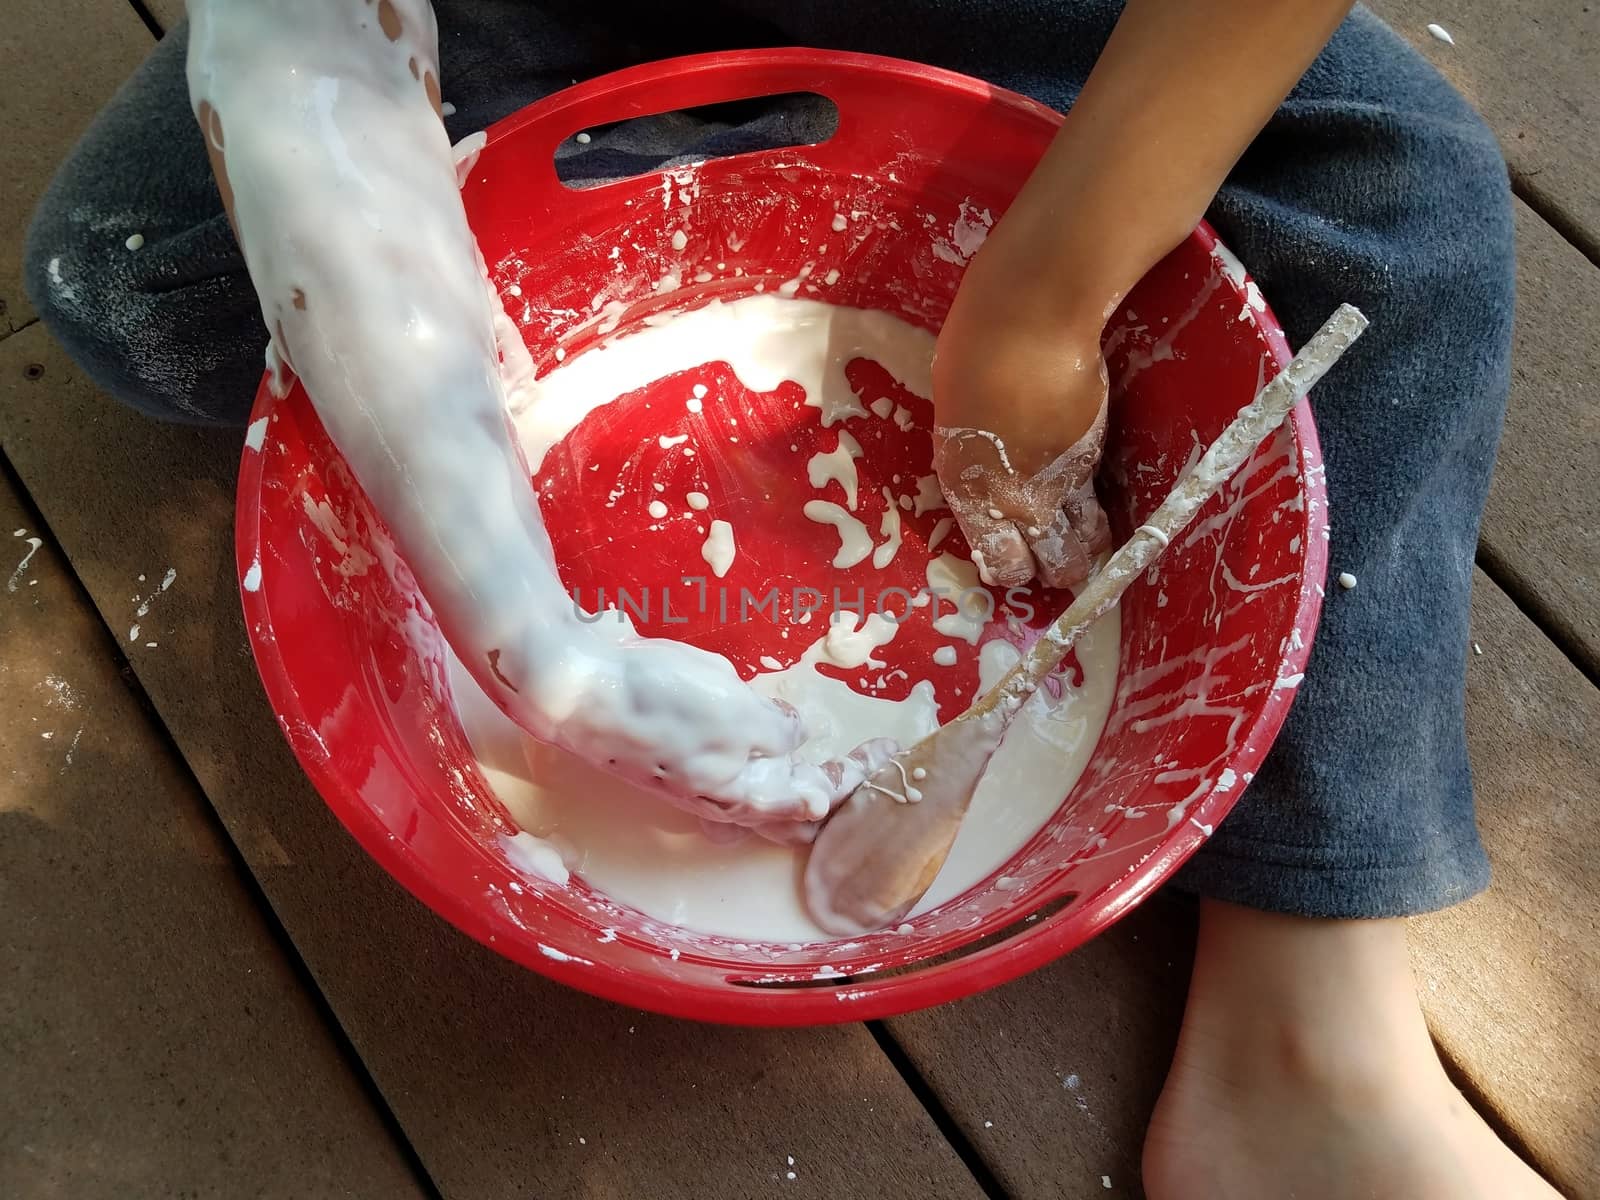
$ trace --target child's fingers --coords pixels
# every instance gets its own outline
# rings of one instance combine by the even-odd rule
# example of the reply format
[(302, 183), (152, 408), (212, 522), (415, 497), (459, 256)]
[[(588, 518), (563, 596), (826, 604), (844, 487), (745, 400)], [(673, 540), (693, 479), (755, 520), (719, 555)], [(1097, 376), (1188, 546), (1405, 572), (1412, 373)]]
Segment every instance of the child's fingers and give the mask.
[(1095, 558), (1065, 509), (1058, 509), (1051, 521), (1032, 542), (1032, 550), (1039, 569), (1039, 578), (1046, 586), (1054, 588), (1073, 588), (1086, 580)]
[(969, 533), (968, 542), (983, 559), (979, 565), (980, 575), (985, 583), (1008, 588), (1022, 586), (1034, 577), (1038, 566), (1025, 538), (1014, 522), (996, 521), (976, 539)]
[(1039, 577), (1047, 586), (1055, 588), (1076, 588), (1088, 577), (1099, 557), (1110, 549), (1112, 540), (1109, 522), (1099, 503), (1091, 480), (1068, 493), (1048, 525), (1039, 535), (1031, 539), (1032, 550), (1039, 567)]
[(977, 496), (947, 495), (951, 510), (971, 549), (982, 580), (987, 584), (1008, 587), (1021, 586), (1034, 576), (1036, 567), (1027, 543), (1014, 520), (993, 506), (993, 502), (981, 493)]

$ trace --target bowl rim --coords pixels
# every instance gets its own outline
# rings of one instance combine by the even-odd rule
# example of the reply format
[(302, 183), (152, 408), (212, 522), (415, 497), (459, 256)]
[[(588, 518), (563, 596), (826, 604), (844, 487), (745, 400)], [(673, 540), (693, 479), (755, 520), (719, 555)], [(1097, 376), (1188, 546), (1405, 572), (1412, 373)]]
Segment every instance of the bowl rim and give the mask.
[[(1193, 804), (1190, 816), (1128, 874), (1051, 916), (1025, 926), (1030, 912), (1019, 912), (998, 944), (920, 970), (913, 966), (879, 977), (846, 978), (834, 987), (748, 988), (653, 976), (605, 962), (577, 962), (538, 953), (529, 939), (511, 936), (514, 922), (442, 885), (424, 859), (391, 833), (335, 768), (321, 737), (292, 737), (295, 726), (312, 728), (277, 643), (266, 589), (247, 589), (243, 581), (260, 558), (264, 454), (246, 444), (242, 454), (236, 498), (235, 563), (248, 641), (270, 704), (299, 764), (324, 802), (372, 859), (409, 892), (463, 933), (533, 971), (591, 995), (671, 1016), (724, 1024), (767, 1026), (823, 1025), (897, 1016), (987, 990), (1047, 964), (1105, 930), (1158, 888), (1208, 839), (1200, 824), (1215, 825), (1231, 808), (1243, 788), (1212, 789)], [(1037, 102), (957, 73), (878, 56), (784, 48), (692, 55), (628, 68), (542, 99), (488, 127), (490, 145), (549, 108), (566, 108), (576, 93), (624, 79), (635, 83), (733, 64), (775, 63), (788, 67), (904, 72), (1019, 108), (1059, 124), (1061, 116)], [(1289, 640), (1277, 663), (1280, 678), (1300, 673), (1308, 659), (1320, 615), (1328, 558), (1326, 539), (1308, 536), (1293, 627), (1301, 637)], [(1187, 238), (1210, 256), (1280, 370), (1293, 357), (1285, 334), (1270, 307), (1247, 304), (1245, 283), (1221, 268), (1227, 248), (1204, 220)], [(1243, 780), (1259, 767), (1286, 718), (1295, 688), (1281, 686), (1246, 727), (1227, 765)], [(1319, 441), (1308, 398), (1297, 403), (1286, 423), (1298, 453), (1298, 477), (1310, 511), (1327, 511)], [(264, 374), (249, 418), (252, 424), (267, 418), (280, 403)]]

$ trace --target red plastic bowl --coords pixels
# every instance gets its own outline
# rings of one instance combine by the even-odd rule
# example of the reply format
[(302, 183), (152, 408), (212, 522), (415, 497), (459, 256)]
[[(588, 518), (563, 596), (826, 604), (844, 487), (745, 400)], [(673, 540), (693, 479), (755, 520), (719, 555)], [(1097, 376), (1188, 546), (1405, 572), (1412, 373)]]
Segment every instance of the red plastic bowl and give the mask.
[[(804, 1024), (882, 1017), (954, 999), (1009, 980), (1076, 947), (1128, 911), (1197, 849), (1243, 791), (1281, 724), (1310, 648), (1326, 567), (1324, 494), (1314, 425), (1304, 404), (1123, 601), (1120, 679), (1112, 712), (1091, 765), (1049, 824), (1004, 867), (1006, 891), (988, 881), (912, 923), (913, 931), (803, 947), (744, 944), (669, 927), (575, 883), (561, 889), (521, 875), (499, 847), (511, 821), (482, 780), (453, 712), (436, 627), (405, 566), (298, 387), (281, 402), (262, 387), (238, 489), (237, 558), (247, 625), (264, 684), (290, 744), (324, 799), (364, 847), (409, 890), (462, 930), (538, 972), (599, 995), (664, 1013), (731, 1023)], [(801, 295), (887, 311), (936, 331), (985, 216), (1000, 216), (1059, 126), (1058, 114), (975, 80), (894, 60), (793, 50), (722, 54), (640, 67), (574, 87), (494, 126), (463, 190), (489, 269), (542, 372), (559, 344), (571, 355), (665, 307), (683, 308), (800, 278)], [(1236, 262), (1204, 226), (1150, 273), (1109, 325), (1106, 346), (1115, 408), (1101, 490), (1120, 535), (1144, 519), (1192, 458), (1289, 356), (1282, 333)], [(537, 481), (568, 585), (597, 581), (597, 562), (630, 561), (633, 583), (677, 579), (688, 545), (643, 537), (645, 496), (603, 512), (621, 457), (688, 419), (681, 397), (694, 378), (739, 393), (726, 367), (712, 364), (591, 414), (545, 462)], [(577, 192), (557, 182), (552, 153), (577, 132), (645, 113), (790, 92), (820, 92), (839, 106), (838, 133), (824, 144), (750, 154)], [(739, 401), (765, 417), (733, 427), (712, 404), (694, 421), (708, 483), (742, 505), (741, 546), (759, 540), (790, 575), (832, 551), (827, 530), (797, 530), (763, 489), (794, 486), (791, 439), (834, 445), (782, 391)], [(801, 645), (705, 621), (651, 630), (721, 649), (748, 675), (757, 652), (793, 657)], [(928, 472), (927, 407), (906, 401), (923, 433), (880, 420), (850, 422), (899, 472)], [(885, 389), (882, 372), (858, 363), (853, 379), (874, 396)], [(915, 546), (933, 520), (907, 517), (907, 541)], [(875, 481), (863, 479), (863, 517), (872, 524)], [(669, 292), (651, 285), (674, 270), (686, 286)], [(605, 547), (598, 530), (627, 543), (627, 556)], [(762, 467), (776, 456), (790, 463), (781, 476)], [(1066, 601), (1049, 596), (1035, 626)]]

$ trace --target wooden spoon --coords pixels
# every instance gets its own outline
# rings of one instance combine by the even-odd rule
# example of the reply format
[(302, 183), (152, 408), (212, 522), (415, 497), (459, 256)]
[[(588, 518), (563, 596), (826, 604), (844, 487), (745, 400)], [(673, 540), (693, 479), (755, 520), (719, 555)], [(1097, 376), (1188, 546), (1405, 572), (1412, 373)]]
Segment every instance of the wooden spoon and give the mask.
[(804, 876), (805, 899), (813, 919), (830, 933), (852, 935), (884, 928), (902, 920), (923, 896), (945, 863), (978, 784), (1009, 723), (1087, 628), (1117, 604), (1122, 594), (1245, 461), (1368, 326), (1366, 318), (1351, 305), (1342, 305), (1283, 371), (1267, 384), (1229, 425), (1156, 510), (1087, 582), (1069, 607), (1043, 633), (1024, 657), (960, 716), (894, 756), (855, 790), (826, 821), (814, 842)]

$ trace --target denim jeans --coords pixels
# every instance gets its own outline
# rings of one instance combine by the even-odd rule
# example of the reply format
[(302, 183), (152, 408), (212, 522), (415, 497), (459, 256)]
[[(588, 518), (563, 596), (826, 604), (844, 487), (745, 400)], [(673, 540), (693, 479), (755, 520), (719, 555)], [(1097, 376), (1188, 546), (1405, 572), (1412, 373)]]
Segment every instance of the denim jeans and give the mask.
[[(1464, 678), (1475, 542), (1507, 397), (1513, 302), (1512, 220), (1507, 174), (1493, 137), (1465, 101), (1378, 19), (1358, 8), (1239, 162), (1209, 216), (1259, 281), (1296, 345), (1341, 301), (1353, 301), (1373, 319), (1371, 331), (1318, 391), (1317, 413), (1330, 493), (1332, 570), (1356, 575), (1357, 591), (1330, 590), (1305, 683), (1272, 752), (1234, 811), (1177, 882), (1214, 899), (1328, 918), (1404, 915), (1456, 903), (1486, 885), (1488, 869), (1475, 826), (1464, 727)], [(123, 87), (61, 169), (35, 216), (25, 256), (29, 294), (47, 325), (84, 369), (113, 396), (159, 418), (242, 425), (261, 372), (266, 333), (189, 110), (184, 74), (186, 30), (180, 25)], [(456, 109), (446, 122), (455, 139), (580, 78), (668, 55), (745, 46), (803, 44), (910, 58), (972, 74), (1063, 109), (1071, 105), (1120, 11), (1106, 0), (907, 0), (877, 6), (853, 0), (735, 0), (680, 7), (630, 0), (437, 0), (443, 93)], [(569, 177), (621, 177), (671, 161), (802, 139), (827, 116), (808, 103), (733, 107), (714, 119), (666, 118), (568, 146), (562, 168)], [(120, 232), (134, 227), (147, 239), (140, 254), (126, 252)]]

